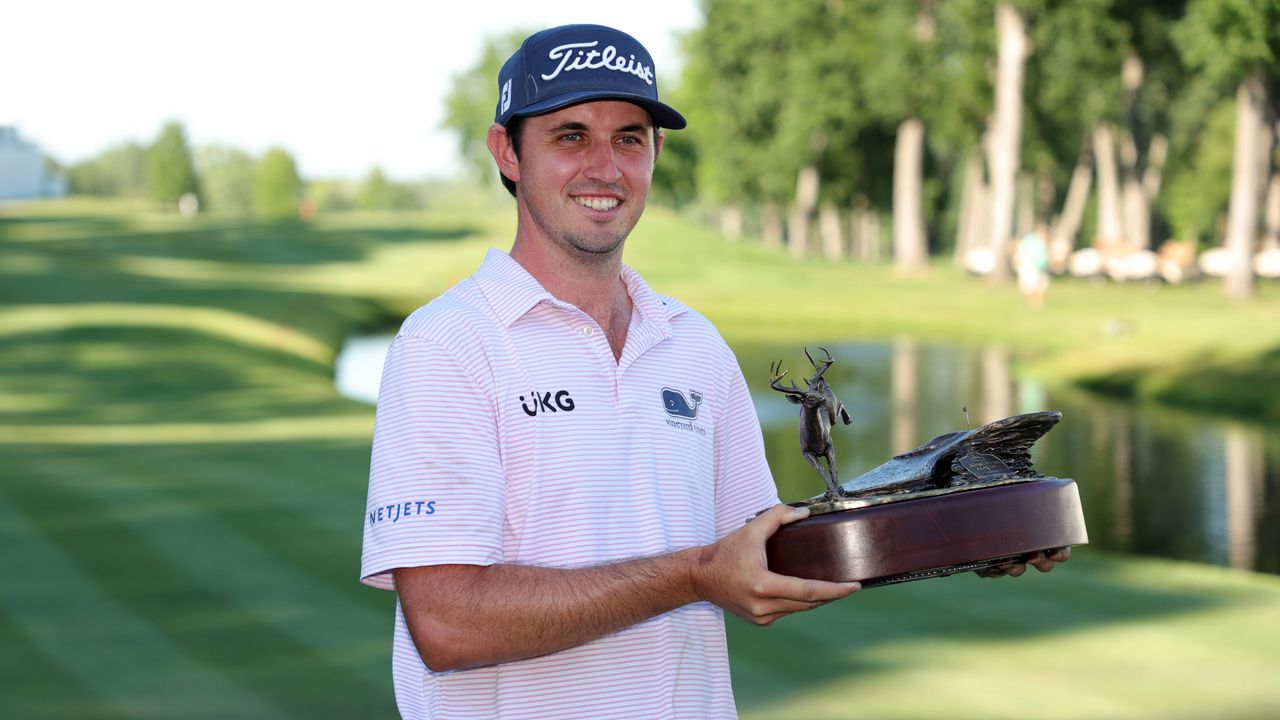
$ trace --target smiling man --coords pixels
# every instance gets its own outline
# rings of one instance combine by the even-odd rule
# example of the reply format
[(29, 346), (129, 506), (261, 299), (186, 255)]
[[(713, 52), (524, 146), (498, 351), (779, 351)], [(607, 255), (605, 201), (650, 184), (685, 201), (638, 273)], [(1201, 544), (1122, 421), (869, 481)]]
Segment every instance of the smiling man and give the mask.
[(636, 39), (608, 27), (573, 24), (529, 36), (500, 72), (498, 104), (487, 142), (504, 183), (516, 198), (518, 226), (510, 254), (492, 249), (477, 272), (407, 318), (390, 350), (380, 392), (365, 523), (362, 579), (368, 584), (398, 592), (393, 671), (400, 713), (409, 718), (734, 718), (722, 610), (760, 624), (846, 596), (860, 586), (779, 576), (767, 570), (763, 543), (780, 526), (807, 514), (778, 503), (752, 401), (735, 357), (706, 318), (653, 290), (621, 260), (626, 239), (643, 212), (665, 128), (683, 129), (685, 118), (658, 99), (652, 59)]

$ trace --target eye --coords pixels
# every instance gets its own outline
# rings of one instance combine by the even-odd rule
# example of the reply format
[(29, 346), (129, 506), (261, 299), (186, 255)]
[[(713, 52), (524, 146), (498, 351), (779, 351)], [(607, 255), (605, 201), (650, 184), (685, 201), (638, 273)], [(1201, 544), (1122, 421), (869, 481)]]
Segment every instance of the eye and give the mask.
[(579, 142), (582, 138), (581, 134), (577, 132), (569, 132), (561, 135), (559, 139), (565, 142)]
[(625, 135), (618, 139), (618, 144), (633, 146), (640, 146), (644, 144), (644, 141), (641, 137), (632, 135)]

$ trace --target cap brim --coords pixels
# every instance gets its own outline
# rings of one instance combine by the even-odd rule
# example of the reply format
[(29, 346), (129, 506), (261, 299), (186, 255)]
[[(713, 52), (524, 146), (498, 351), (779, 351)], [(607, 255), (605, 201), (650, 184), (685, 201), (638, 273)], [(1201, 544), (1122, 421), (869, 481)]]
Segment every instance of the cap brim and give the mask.
[(651, 116), (658, 127), (677, 130), (686, 128), (687, 122), (681, 114), (669, 106), (640, 95), (624, 93), (610, 93), (592, 89), (591, 91), (571, 92), (551, 97), (525, 107), (518, 112), (512, 113), (512, 117), (527, 117), (545, 114), (572, 105), (595, 100), (620, 100), (633, 103), (644, 108)]

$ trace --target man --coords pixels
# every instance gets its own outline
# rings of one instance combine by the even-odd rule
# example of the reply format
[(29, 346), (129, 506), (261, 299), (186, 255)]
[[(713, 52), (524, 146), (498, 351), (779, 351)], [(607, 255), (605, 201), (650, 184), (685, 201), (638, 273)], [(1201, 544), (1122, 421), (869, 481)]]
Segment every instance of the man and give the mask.
[(393, 673), (400, 712), (410, 718), (735, 718), (721, 609), (761, 625), (851, 594), (859, 584), (812, 581), (772, 574), (765, 565), (764, 542), (778, 527), (808, 514), (778, 503), (750, 396), (733, 354), (704, 317), (653, 290), (620, 260), (626, 238), (643, 211), (664, 128), (684, 128), (684, 117), (658, 100), (651, 57), (634, 38), (607, 27), (574, 24), (530, 36), (500, 72), (498, 106), (487, 144), (517, 205), (518, 225), (511, 253), (491, 250), (477, 273), (409, 316), (388, 353), (378, 407), (362, 560), (363, 582), (398, 592)]

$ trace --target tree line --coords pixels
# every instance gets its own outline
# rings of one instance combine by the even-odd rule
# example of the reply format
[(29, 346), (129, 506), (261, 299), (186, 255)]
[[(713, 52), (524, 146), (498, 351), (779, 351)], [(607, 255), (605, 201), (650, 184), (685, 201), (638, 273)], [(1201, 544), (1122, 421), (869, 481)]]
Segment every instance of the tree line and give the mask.
[(151, 143), (126, 142), (109, 148), (95, 156), (64, 168), (72, 193), (84, 195), (136, 197), (149, 198), (175, 210), (184, 196), (197, 198), (199, 210), (274, 220), (308, 217), (313, 213), (352, 210), (409, 210), (423, 208), (425, 193), (420, 186), (392, 181), (376, 166), (360, 183), (336, 180), (304, 181), (292, 155), (281, 147), (272, 147), (256, 157), (241, 149), (223, 145), (190, 146), (184, 127), (179, 122), (166, 123)]
[[(1050, 237), (1059, 270), (1072, 259), (1163, 261), (1220, 245), (1228, 294), (1242, 298), (1253, 293), (1255, 256), (1260, 249), (1280, 254), (1280, 173), (1276, 81), (1280, 74), (1280, 0), (1193, 0), (1153, 3), (1100, 0), (807, 0), (703, 0), (704, 23), (683, 39), (684, 66), (680, 78), (662, 77), (663, 93), (691, 121), (686, 131), (669, 133), (653, 182), (656, 199), (704, 208), (729, 236), (752, 235), (801, 255), (872, 258), (884, 251), (905, 272), (924, 267), (932, 255), (953, 254), (963, 264), (985, 257), (983, 271), (1000, 280), (1008, 275), (1011, 241), (1042, 226)], [(464, 157), (491, 176), (482, 141), (494, 99), (475, 90), (490, 87), (500, 64), (525, 34), (490, 39), (474, 69), (456, 79), (445, 124), (459, 132)]]

